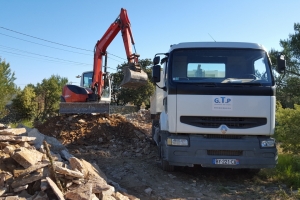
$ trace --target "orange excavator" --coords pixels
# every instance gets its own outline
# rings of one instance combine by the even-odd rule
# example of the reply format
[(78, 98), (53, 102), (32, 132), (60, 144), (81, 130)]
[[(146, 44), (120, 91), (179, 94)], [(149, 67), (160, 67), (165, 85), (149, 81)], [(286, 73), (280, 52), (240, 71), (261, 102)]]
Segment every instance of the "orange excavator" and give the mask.
[[(94, 51), (94, 58), (93, 71), (83, 72), (81, 76), (77, 76), (81, 78), (80, 86), (74, 85), (64, 85), (62, 93), (59, 112), (63, 114), (98, 113), (105, 114), (109, 114), (109, 106), (111, 99), (111, 77), (107, 70), (107, 54), (106, 49), (121, 30), (121, 32), (128, 62), (128, 65), (123, 68), (124, 77), (120, 86), (126, 88), (136, 89), (146, 84), (148, 79), (147, 74), (142, 69), (138, 61), (138, 54), (132, 52), (132, 47), (135, 44), (131, 30), (131, 26), (126, 9), (122, 8), (120, 14), (114, 22), (110, 26), (100, 40), (97, 41)], [(103, 64), (103, 57), (105, 58)]]

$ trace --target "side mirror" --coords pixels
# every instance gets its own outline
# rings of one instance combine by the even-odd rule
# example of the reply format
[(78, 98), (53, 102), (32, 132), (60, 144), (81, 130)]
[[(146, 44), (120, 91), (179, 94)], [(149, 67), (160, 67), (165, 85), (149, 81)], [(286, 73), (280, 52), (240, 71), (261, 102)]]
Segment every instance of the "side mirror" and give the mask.
[(156, 56), (155, 58), (154, 56), (153, 63), (154, 65), (158, 65), (160, 61), (160, 56)]
[(276, 71), (279, 73), (283, 73), (285, 71), (286, 67), (286, 62), (285, 57), (284, 55), (280, 55), (278, 56), (277, 57), (277, 66)]
[(161, 66), (159, 65), (154, 65), (152, 71), (152, 79), (154, 83), (160, 82), (161, 72)]

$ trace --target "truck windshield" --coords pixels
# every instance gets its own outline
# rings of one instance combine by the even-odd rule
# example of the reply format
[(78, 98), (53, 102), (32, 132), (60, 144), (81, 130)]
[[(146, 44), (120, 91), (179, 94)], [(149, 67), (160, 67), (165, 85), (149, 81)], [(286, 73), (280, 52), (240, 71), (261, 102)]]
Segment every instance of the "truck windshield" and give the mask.
[(250, 49), (212, 49), (179, 49), (172, 52), (171, 62), (170, 65), (172, 69), (172, 80), (175, 82), (197, 82), (195, 83), (203, 82), (226, 83), (241, 83), (239, 84), (248, 83), (246, 84), (253, 83), (264, 85), (269, 85), (272, 81), (272, 76), (266, 52), (262, 50)]

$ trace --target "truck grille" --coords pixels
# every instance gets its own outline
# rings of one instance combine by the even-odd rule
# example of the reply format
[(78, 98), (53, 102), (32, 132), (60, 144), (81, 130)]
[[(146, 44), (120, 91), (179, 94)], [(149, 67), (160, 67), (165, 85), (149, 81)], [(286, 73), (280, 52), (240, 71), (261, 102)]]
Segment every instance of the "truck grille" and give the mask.
[(243, 155), (243, 151), (241, 150), (207, 150), (207, 155), (225, 156), (241, 156)]
[(234, 129), (241, 129), (257, 127), (263, 125), (267, 124), (267, 119), (265, 118), (245, 117), (220, 117), (200, 116), (181, 116), (180, 118), (180, 122), (186, 124), (203, 128), (217, 128), (224, 124), (225, 125), (229, 128)]

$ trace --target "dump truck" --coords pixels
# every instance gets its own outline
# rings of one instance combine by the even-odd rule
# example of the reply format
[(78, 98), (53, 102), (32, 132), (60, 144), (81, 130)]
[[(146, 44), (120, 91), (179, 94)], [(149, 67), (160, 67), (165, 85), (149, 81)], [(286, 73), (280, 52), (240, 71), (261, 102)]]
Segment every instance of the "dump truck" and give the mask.
[[(199, 165), (203, 167), (220, 168), (240, 168), (258, 170), (262, 168), (272, 168), (276, 166), (278, 158), (276, 142), (272, 135), (274, 134), (275, 124), (276, 87), (270, 59), (266, 50), (261, 44), (240, 42), (188, 42), (171, 45), (169, 52), (156, 54), (153, 60), (154, 65), (152, 73), (153, 79), (157, 86), (154, 94), (151, 98), (152, 137), (158, 148), (162, 169), (168, 171), (174, 170), (174, 166), (190, 166)], [(277, 72), (281, 73), (285, 72), (285, 60), (283, 54), (277, 58)]]

